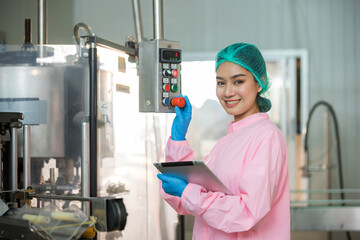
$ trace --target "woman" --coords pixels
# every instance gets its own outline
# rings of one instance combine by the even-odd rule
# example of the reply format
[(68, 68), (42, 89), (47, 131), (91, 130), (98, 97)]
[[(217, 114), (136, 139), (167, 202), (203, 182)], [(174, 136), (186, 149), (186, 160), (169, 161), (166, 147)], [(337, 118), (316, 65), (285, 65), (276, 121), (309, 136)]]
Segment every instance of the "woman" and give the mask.
[[(216, 57), (216, 94), (221, 105), (228, 114), (234, 116), (234, 121), (227, 126), (227, 135), (218, 140), (214, 147), (204, 161), (207, 165), (228, 188), (232, 191), (233, 195), (226, 195), (220, 192), (211, 192), (196, 184), (187, 183), (180, 179), (160, 174), (158, 176), (162, 183), (161, 195), (179, 214), (190, 214), (195, 216), (195, 222), (193, 232), (193, 239), (199, 240), (224, 239), (235, 239), (290, 240), (290, 226), (289, 187), (286, 145), (282, 133), (270, 120), (266, 113), (271, 107), (271, 102), (262, 95), (269, 89), (269, 83), (266, 71), (265, 61), (256, 46), (244, 43), (235, 43), (221, 50)], [(185, 137), (187, 129), (191, 119), (191, 104), (185, 95), (186, 103), (184, 109), (175, 108), (176, 116), (172, 126), (171, 135), (166, 148), (166, 161), (193, 161), (193, 153)]]

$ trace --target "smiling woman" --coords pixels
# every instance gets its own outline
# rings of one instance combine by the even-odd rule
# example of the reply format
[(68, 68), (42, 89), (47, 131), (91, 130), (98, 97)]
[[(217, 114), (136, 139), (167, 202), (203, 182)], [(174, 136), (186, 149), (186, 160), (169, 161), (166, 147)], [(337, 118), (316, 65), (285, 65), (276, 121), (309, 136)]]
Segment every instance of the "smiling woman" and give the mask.
[(255, 45), (244, 43), (239, 43), (237, 44), (233, 44), (223, 49), (217, 54), (216, 59), (216, 71), (222, 63), (227, 62), (234, 63), (239, 66), (244, 68), (250, 72), (253, 76), (261, 88), (260, 92), (257, 96), (257, 100), (260, 112), (268, 112), (271, 108), (271, 103), (268, 99), (263, 96), (270, 86), (269, 79), (267, 75), (266, 66), (264, 59), (261, 53)]
[[(284, 138), (280, 130), (270, 121), (267, 112), (271, 106), (270, 101), (260, 96), (269, 88), (264, 59), (259, 51), (255, 46), (250, 44), (238, 43), (229, 46), (220, 51), (216, 58), (216, 94), (221, 105), (228, 114), (234, 117), (234, 121), (227, 126), (227, 135), (220, 138), (210, 152), (203, 161), (234, 195), (227, 195), (219, 191), (215, 192), (210, 191), (203, 186), (168, 175), (159, 177), (162, 182), (161, 196), (181, 215), (193, 215), (195, 219), (193, 234), (193, 239), (224, 240), (247, 239), (267, 239), (290, 240), (290, 209), (288, 168), (286, 146)], [(172, 126), (172, 134), (168, 141), (165, 153), (166, 162), (189, 161), (194, 160), (194, 153), (185, 137), (191, 119), (192, 111), (190, 100), (186, 98), (186, 108), (177, 110), (175, 119)], [(177, 132), (181, 132), (181, 137), (178, 136)]]
[(218, 67), (217, 72), (217, 82), (216, 93), (219, 101), (222, 106), (227, 113), (234, 116), (234, 120), (238, 121), (242, 119), (255, 113), (259, 112), (259, 107), (256, 101), (257, 95), (262, 89), (259, 85), (255, 80), (253, 75), (249, 71), (242, 67), (234, 63), (230, 62), (224, 62)]

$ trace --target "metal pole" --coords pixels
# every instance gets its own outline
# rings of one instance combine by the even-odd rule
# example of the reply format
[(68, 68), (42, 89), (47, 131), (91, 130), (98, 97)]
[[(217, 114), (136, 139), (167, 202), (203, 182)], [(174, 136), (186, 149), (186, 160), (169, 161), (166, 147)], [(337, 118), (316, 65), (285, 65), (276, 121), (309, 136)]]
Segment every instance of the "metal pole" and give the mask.
[(32, 23), (31, 19), (25, 19), (25, 31), (24, 40), (24, 44), (32, 44)]
[(11, 130), (11, 177), (10, 175), (11, 183), (11, 189), (9, 189), (14, 191), (17, 190), (18, 185), (17, 178), (18, 163), (17, 158), (17, 128), (12, 127)]
[(56, 181), (55, 176), (55, 168), (50, 168), (50, 184), (53, 185), (54, 185)]
[(90, 154), (90, 197), (97, 197), (97, 50), (95, 42), (91, 42), (89, 52), (89, 59), (90, 81), (90, 114), (89, 112), (90, 118)]
[(133, 0), (133, 10), (135, 26), (135, 30), (136, 34), (137, 42), (142, 42), (143, 40), (143, 34), (142, 21), (141, 16), (140, 1), (138, 0)]
[(153, 12), (154, 30), (154, 39), (164, 39), (163, 26), (163, 1), (161, 0), (153, 0)]
[(38, 0), (38, 45), (47, 44), (47, 0)]
[[(324, 122), (325, 142), (325, 155), (324, 168), (326, 175), (326, 187), (327, 189), (331, 189), (331, 178), (330, 159), (330, 128), (329, 115), (329, 111), (326, 109), (324, 113)], [(332, 239), (332, 235), (330, 230), (328, 233), (327, 231), (327, 240), (331, 240)], [(330, 192), (326, 195), (328, 195), (328, 199), (331, 199), (331, 194)]]
[[(82, 197), (89, 197), (90, 195), (90, 187), (89, 189), (90, 184), (89, 181), (90, 169), (89, 160), (90, 162), (89, 155), (89, 123), (87, 122), (82, 122), (82, 145), (81, 166), (81, 181)], [(83, 201), (82, 206), (83, 210), (85, 214), (90, 214), (89, 208), (89, 204), (84, 202)]]
[(3, 189), (3, 172), (2, 157), (2, 136), (0, 131), (0, 191), (4, 190)]
[(45, 57), (44, 48), (44, 46), (43, 45), (47, 44), (47, 0), (38, 0), (38, 34), (39, 54), (39, 58), (41, 58)]
[(26, 188), (31, 185), (31, 163), (30, 148), (31, 140), (30, 133), (31, 133), (30, 129), (30, 125), (24, 125), (23, 133), (24, 143), (23, 141), (24, 156), (24, 160), (23, 158), (24, 164), (24, 189), (28, 189)]
[[(325, 110), (324, 115), (324, 122), (325, 142), (325, 163), (324, 161), (325, 166), (326, 176), (326, 187), (327, 189), (331, 189), (332, 188), (331, 179), (331, 155), (330, 151), (331, 145), (331, 141), (330, 122), (329, 111), (327, 110)], [(328, 193), (328, 199), (331, 199), (331, 193)]]

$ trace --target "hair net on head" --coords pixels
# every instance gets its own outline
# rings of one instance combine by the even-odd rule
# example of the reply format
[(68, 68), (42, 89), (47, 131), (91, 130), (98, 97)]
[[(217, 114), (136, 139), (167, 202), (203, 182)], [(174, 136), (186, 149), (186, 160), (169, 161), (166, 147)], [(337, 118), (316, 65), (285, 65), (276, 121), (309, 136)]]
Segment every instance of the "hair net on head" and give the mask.
[(216, 70), (218, 69), (219, 65), (225, 62), (231, 62), (239, 65), (243, 67), (252, 73), (255, 79), (259, 85), (262, 89), (257, 96), (257, 101), (259, 108), (260, 112), (268, 112), (271, 108), (271, 104), (270, 100), (264, 97), (264, 93), (268, 90), (270, 86), (269, 81), (267, 74), (265, 62), (261, 53), (255, 45), (244, 43), (236, 43), (230, 45), (219, 51), (215, 59), (216, 63)]

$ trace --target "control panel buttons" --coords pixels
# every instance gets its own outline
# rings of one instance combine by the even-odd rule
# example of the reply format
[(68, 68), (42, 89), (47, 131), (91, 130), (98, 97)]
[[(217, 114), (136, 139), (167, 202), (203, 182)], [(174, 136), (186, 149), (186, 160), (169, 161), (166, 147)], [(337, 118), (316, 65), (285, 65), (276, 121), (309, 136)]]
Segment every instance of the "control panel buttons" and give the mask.
[(177, 77), (178, 75), (178, 71), (175, 69), (171, 71), (171, 76), (173, 77)]
[(176, 97), (171, 100), (171, 104), (173, 107), (178, 106), (179, 108), (183, 108), (185, 106), (186, 102), (184, 98), (182, 97)]
[(163, 77), (177, 77), (178, 75), (178, 70), (174, 69), (175, 70), (163, 69), (162, 73)]
[(178, 85), (174, 84), (175, 85), (171, 85), (171, 91), (173, 92), (177, 92), (178, 90)]
[(170, 101), (169, 98), (163, 98), (162, 103), (164, 106), (169, 106), (170, 105)]
[(137, 52), (138, 61), (137, 62), (139, 82), (138, 89), (139, 87), (139, 112), (174, 113), (174, 108), (171, 104), (171, 100), (181, 94), (182, 90), (182, 81), (181, 77), (182, 67), (181, 68), (182, 60), (182, 53), (179, 42), (171, 41), (163, 39), (156, 39), (148, 41), (143, 41), (139, 42)]
[(161, 58), (160, 63), (161, 73), (160, 80), (162, 99), (162, 105), (169, 108), (172, 108), (176, 106), (183, 107), (185, 106), (185, 102), (184, 98), (180, 97), (173, 97), (179, 94), (180, 90), (180, 71), (179, 73), (180, 67), (180, 51), (176, 50), (168, 49), (161, 49), (160, 52)]
[(168, 77), (172, 76), (172, 71), (168, 69), (164, 69), (162, 73), (163, 75), (163, 77)]
[(168, 84), (163, 84), (163, 90), (167, 92), (170, 90), (170, 85)]

